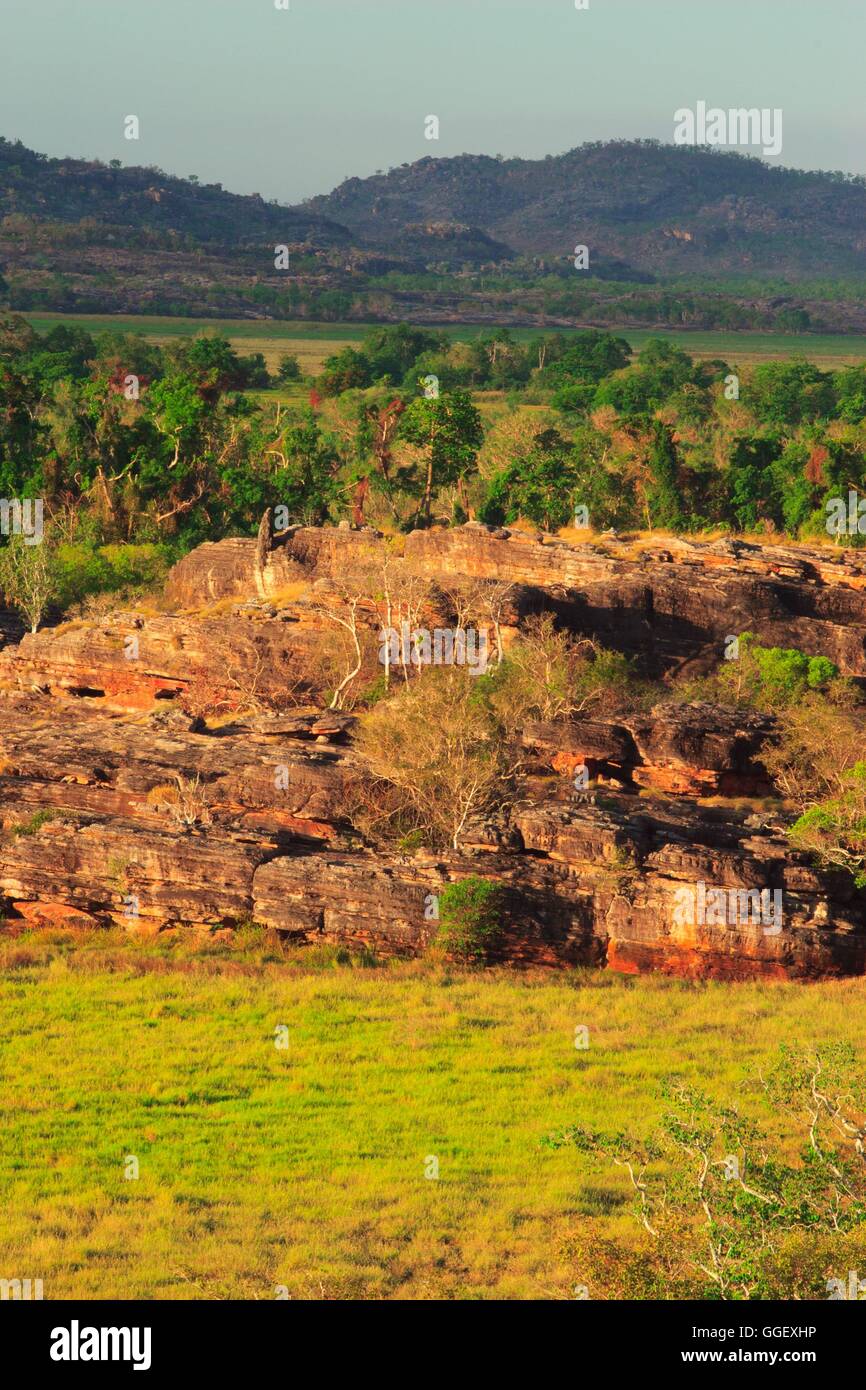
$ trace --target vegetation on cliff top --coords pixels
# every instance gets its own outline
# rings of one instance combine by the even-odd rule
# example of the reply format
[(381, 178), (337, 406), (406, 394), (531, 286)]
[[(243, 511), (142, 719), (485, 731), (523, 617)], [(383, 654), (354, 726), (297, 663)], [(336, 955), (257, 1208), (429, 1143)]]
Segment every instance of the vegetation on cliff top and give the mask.
[(278, 508), (283, 523), (373, 522), (392, 530), (477, 517), (492, 523), (533, 524), (554, 530), (576, 521), (591, 534), (612, 526), (699, 532), (711, 529), (828, 541), (829, 510), (843, 508), (846, 526), (834, 538), (857, 547), (865, 542), (855, 502), (866, 489), (866, 365), (827, 372), (805, 361), (764, 363), (737, 374), (723, 362), (697, 362), (669, 343), (651, 339), (631, 362), (626, 342), (598, 331), (518, 342), (506, 331), (489, 332), (465, 343), (404, 325), (373, 330), (361, 344), (333, 356), (300, 405), (295, 364), (282, 364), (294, 403), (285, 405), (260, 353), (239, 355), (223, 337), (178, 339), (161, 348), (135, 336), (59, 326), (40, 336), (21, 317), (0, 318), (0, 496), (44, 500), (52, 601), (62, 609), (96, 591), (153, 582), (165, 561), (204, 539), (255, 533), (265, 508)]

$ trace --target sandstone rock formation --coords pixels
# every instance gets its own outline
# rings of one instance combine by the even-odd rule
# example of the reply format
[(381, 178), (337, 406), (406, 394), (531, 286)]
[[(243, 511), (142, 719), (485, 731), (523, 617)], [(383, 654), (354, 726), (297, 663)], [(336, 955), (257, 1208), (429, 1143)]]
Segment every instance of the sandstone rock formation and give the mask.
[[(726, 637), (750, 630), (766, 645), (797, 647), (810, 655), (826, 654), (847, 675), (866, 678), (866, 556), (857, 551), (760, 546), (737, 540), (706, 542), (667, 539), (663, 546), (636, 548), (614, 538), (576, 546), (538, 535), (471, 524), (446, 530), (417, 531), (406, 537), (404, 568), (433, 579), (494, 579), (515, 585), (515, 599), (526, 612), (549, 607), (576, 631), (592, 632), (609, 646), (643, 653), (652, 669), (659, 670), (690, 658), (706, 643), (721, 649)], [(346, 578), (353, 572), (380, 566), (388, 545), (376, 531), (297, 527), (277, 538), (262, 575), (266, 594), (275, 593), (296, 579)], [(175, 566), (166, 589), (170, 602), (181, 605), (225, 597), (256, 597), (255, 541), (232, 540), (201, 547)]]
[[(381, 852), (367, 846), (353, 825), (353, 798), (367, 766), (353, 739), (353, 716), (309, 706), (303, 676), (328, 631), (327, 609), (357, 577), (382, 567), (447, 583), (463, 578), (511, 585), (506, 626), (513, 631), (527, 613), (550, 609), (569, 627), (641, 656), (647, 670), (665, 671), (747, 628), (763, 641), (828, 655), (852, 676), (866, 677), (866, 563), (853, 554), (721, 543), (668, 542), (647, 552), (562, 542), (470, 526), (410, 535), (398, 557), (376, 531), (293, 529), (269, 542), (234, 540), (200, 547), (173, 569), (163, 604), (29, 634), (0, 651), (0, 782), (3, 792), (0, 880), (8, 931), (26, 924), (77, 927), (116, 923), (134, 931), (228, 928), (252, 919), (300, 941), (335, 940), (385, 953), (420, 953), (436, 931), (425, 908), (447, 883), (478, 873), (504, 889), (506, 929), (499, 956), (514, 963), (606, 965), (630, 972), (654, 969), (695, 976), (803, 978), (861, 973), (866, 969), (866, 905), (848, 876), (816, 869), (789, 844), (770, 812), (742, 803), (773, 790), (760, 758), (774, 727), (767, 717), (711, 705), (666, 703), (622, 720), (587, 717), (525, 726), (523, 788), (512, 812), (466, 826), (454, 852)], [(698, 884), (785, 906), (781, 918), (683, 908)], [(220, 718), (196, 718), (186, 698), (204, 678), (217, 690)], [(372, 603), (360, 615), (372, 634), (383, 616)], [(594, 786), (583, 791), (573, 779), (586, 766)]]

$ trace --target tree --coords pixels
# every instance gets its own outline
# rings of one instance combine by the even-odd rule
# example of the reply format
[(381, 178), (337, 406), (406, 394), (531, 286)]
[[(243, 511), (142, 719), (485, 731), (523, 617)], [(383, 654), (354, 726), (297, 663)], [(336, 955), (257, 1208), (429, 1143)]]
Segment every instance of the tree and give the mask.
[(476, 695), (476, 680), (465, 666), (432, 667), (390, 699), (379, 703), (362, 718), (357, 742), (382, 790), (378, 797), (383, 815), (396, 831), (417, 831), (432, 847), (458, 847), (460, 835), (469, 817), (501, 804), (508, 795), (510, 769), (506, 765), (503, 745), (486, 703)]
[[(541, 383), (558, 391), (562, 391), (579, 386), (594, 387), (604, 378), (626, 367), (630, 362), (631, 350), (627, 341), (603, 332), (595, 330), (575, 335), (544, 369), (540, 376)], [(555, 354), (561, 340), (553, 339)], [(544, 353), (543, 344), (538, 350), (540, 361)], [(587, 398), (591, 398), (591, 390)]]
[(835, 407), (833, 377), (807, 361), (799, 360), (762, 363), (754, 368), (743, 396), (763, 424), (778, 428), (797, 425), (802, 422), (831, 417)]
[(839, 678), (839, 670), (827, 657), (809, 656), (798, 649), (769, 648), (758, 644), (753, 633), (747, 632), (739, 635), (736, 660), (723, 663), (719, 676), (720, 686), (739, 703), (747, 703), (774, 713), (787, 706), (802, 702), (809, 692), (820, 691)]
[(319, 389), (324, 396), (336, 396), (347, 390), (368, 388), (373, 380), (369, 361), (361, 352), (351, 347), (346, 347), (338, 353), (326, 359), (321, 373), (317, 379)]
[(30, 631), (35, 633), (49, 605), (57, 594), (57, 573), (53, 554), (44, 539), (31, 546), (23, 535), (13, 535), (0, 553), (0, 584), (6, 601), (19, 610), (30, 626)]
[(575, 638), (569, 633), (557, 630), (553, 615), (548, 613), (528, 619), (501, 662), (478, 680), (479, 693), (489, 700), (504, 729), (510, 733), (519, 731), (527, 720), (536, 719), (548, 722), (590, 712), (601, 713), (624, 708), (638, 689), (630, 661), (623, 655), (607, 650), (588, 638)]
[(383, 405), (364, 401), (358, 407), (355, 446), (356, 459), (350, 475), (350, 482), (354, 485), (353, 506), (353, 521), (359, 526), (364, 524), (364, 508), (371, 477), (377, 471), (388, 500), (394, 510), (392, 491), (392, 447), (396, 437), (401, 415), (405, 408), (403, 399), (395, 398)]
[(173, 455), (167, 466), (170, 470), (178, 466), (183, 452), (192, 450), (197, 441), (198, 431), (209, 409), (192, 379), (180, 374), (174, 374), (155, 383), (148, 396), (148, 406), (153, 420), (159, 430), (172, 445)]
[(745, 531), (754, 531), (763, 520), (775, 522), (781, 518), (774, 487), (773, 465), (780, 451), (780, 442), (775, 436), (738, 436), (731, 449), (727, 477), (731, 513), (738, 527)]
[(483, 961), (502, 936), (503, 893), (501, 886), (478, 876), (473, 875), (464, 880), (446, 885), (438, 894), (439, 925), (435, 940), (436, 947), (460, 960), (477, 963)]
[(866, 888), (866, 761), (857, 761), (841, 778), (842, 786), (837, 795), (809, 808), (790, 829), (790, 838), (797, 847), (813, 852), (824, 866), (847, 869), (853, 877), (858, 888)]
[(314, 525), (323, 525), (338, 492), (337, 473), (342, 461), (336, 439), (321, 427), (311, 408), (299, 420), (288, 427), (282, 437), (282, 449), (277, 452), (284, 466), (274, 480), (280, 503), (287, 507), (291, 519)]
[[(776, 1066), (760, 1080), (770, 1121), (766, 1128), (672, 1076), (661, 1089), (668, 1106), (658, 1133), (647, 1140), (623, 1134), (602, 1134), (577, 1125), (555, 1133), (543, 1141), (550, 1148), (574, 1147), (594, 1160), (604, 1159), (624, 1171), (633, 1192), (633, 1214), (644, 1235), (640, 1261), (599, 1259), (591, 1239), (581, 1248), (581, 1274), (605, 1282), (592, 1296), (745, 1299), (827, 1297), (827, 1268), (834, 1257), (848, 1270), (846, 1236), (858, 1237), (866, 1217), (866, 1166), (863, 1157), (866, 1128), (863, 1102), (851, 1098), (863, 1085), (855, 1074), (853, 1049), (843, 1043), (801, 1053), (782, 1045)], [(777, 1138), (781, 1122), (800, 1130), (800, 1162), (792, 1162), (789, 1146)], [(816, 1272), (810, 1252), (820, 1256)], [(624, 1272), (632, 1287), (621, 1287)]]
[(325, 665), (329, 667), (333, 682), (329, 709), (340, 710), (350, 707), (356, 694), (352, 687), (364, 671), (365, 664), (372, 660), (373, 640), (370, 625), (371, 612), (375, 613), (374, 601), (369, 597), (373, 576), (362, 572), (355, 575), (352, 582), (331, 581), (326, 592), (314, 602), (313, 607), (323, 620), (336, 628), (343, 640), (338, 651), (325, 654)]
[(679, 484), (677, 454), (670, 432), (661, 422), (656, 422), (655, 435), (649, 459), (651, 480), (647, 496), (648, 508), (652, 527), (678, 531), (684, 528), (685, 520), (682, 498), (682, 490)]
[(570, 442), (554, 429), (546, 429), (536, 435), (530, 448), (491, 480), (482, 512), (484, 520), (512, 522), (520, 518), (527, 518), (547, 530), (555, 530), (570, 523), (574, 515), (574, 499), (577, 483), (577, 467)]
[(292, 354), (283, 354), (278, 361), (277, 380), (283, 384), (299, 380), (302, 374), (298, 357)]
[(461, 389), (433, 398), (418, 398), (409, 404), (402, 419), (400, 434), (408, 441), (427, 451), (426, 470), (422, 498), (418, 512), (427, 525), (430, 521), (433, 489), (457, 483), (464, 510), (468, 510), (465, 491), (465, 477), (473, 465), (484, 438), (480, 415), (467, 391)]

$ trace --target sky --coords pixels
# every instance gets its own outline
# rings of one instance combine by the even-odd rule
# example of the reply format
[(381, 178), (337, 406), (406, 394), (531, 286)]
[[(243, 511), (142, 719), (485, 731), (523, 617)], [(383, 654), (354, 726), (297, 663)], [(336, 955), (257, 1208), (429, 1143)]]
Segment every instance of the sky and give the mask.
[[(206, 0), (0, 0), (0, 134), (53, 156), (69, 155), (147, 165), (288, 203), (329, 191), (347, 176), (363, 176), (424, 157), (471, 153), (531, 157), (560, 153), (589, 140), (641, 137), (672, 141), (676, 109), (696, 106), (782, 108), (785, 140), (778, 164), (866, 174), (866, 0), (588, 0), (588, 8), (577, 10), (575, 0), (287, 0)], [(124, 118), (139, 118), (139, 140), (124, 139)], [(439, 117), (439, 140), (425, 139), (425, 118)]]

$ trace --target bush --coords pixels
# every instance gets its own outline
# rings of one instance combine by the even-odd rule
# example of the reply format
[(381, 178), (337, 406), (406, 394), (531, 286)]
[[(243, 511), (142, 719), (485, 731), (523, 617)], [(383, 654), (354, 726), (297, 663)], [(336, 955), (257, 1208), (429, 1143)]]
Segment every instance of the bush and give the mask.
[(380, 700), (361, 719), (356, 739), (374, 780), (363, 805), (353, 814), (356, 826), (373, 837), (402, 836), (419, 830), (425, 843), (433, 848), (456, 847), (467, 820), (505, 802), (511, 792), (500, 732), (483, 699), (477, 698), (476, 681), (463, 667), (432, 667), (393, 696)]
[(866, 762), (858, 761), (844, 776), (842, 789), (839, 795), (807, 809), (791, 828), (790, 836), (794, 844), (815, 854), (821, 863), (830, 867), (840, 867), (850, 871), (858, 888), (866, 888)]
[(503, 661), (477, 681), (477, 693), (488, 700), (508, 732), (519, 731), (528, 718), (549, 721), (589, 712), (597, 715), (617, 712), (636, 700), (642, 691), (631, 664), (625, 656), (608, 650), (587, 639), (578, 639), (558, 629), (552, 614), (545, 614), (528, 620)]
[(543, 1142), (547, 1148), (573, 1147), (583, 1155), (588, 1175), (595, 1178), (601, 1158), (627, 1175), (633, 1190), (632, 1212), (640, 1232), (640, 1246), (623, 1254), (608, 1241), (600, 1248), (579, 1238), (579, 1278), (592, 1281), (591, 1297), (626, 1298), (664, 1297), (725, 1300), (808, 1299), (825, 1296), (834, 1283), (827, 1275), (837, 1270), (844, 1280), (850, 1257), (861, 1258), (866, 1207), (866, 1172), (861, 1158), (865, 1092), (853, 1049), (845, 1043), (798, 1050), (782, 1044), (775, 1067), (758, 1075), (766, 1114), (763, 1122), (743, 1115), (739, 1103), (726, 1105), (672, 1076), (661, 1088), (667, 1106), (658, 1132), (650, 1137), (593, 1131), (580, 1124), (549, 1134)]
[(460, 882), (447, 885), (439, 895), (439, 927), (435, 944), (449, 955), (465, 961), (482, 961), (502, 936), (502, 891), (500, 886), (477, 876), (472, 876)]
[(57, 555), (46, 540), (34, 545), (28, 544), (28, 537), (14, 534), (0, 552), (0, 586), (6, 603), (18, 610), (32, 632), (36, 632), (49, 606), (56, 601), (60, 587)]
[(116, 593), (125, 600), (164, 582), (171, 560), (168, 547), (155, 544), (111, 544), (95, 547), (85, 541), (59, 544), (56, 550), (56, 588), (58, 605), (64, 610), (98, 593)]
[(822, 656), (810, 657), (797, 649), (768, 648), (758, 645), (753, 633), (740, 634), (738, 658), (723, 665), (718, 678), (723, 691), (734, 697), (735, 701), (774, 711), (802, 700), (811, 691), (824, 692), (839, 676), (838, 668), (828, 659)]
[(279, 361), (277, 375), (277, 381), (284, 384), (300, 380), (302, 375), (299, 359), (293, 354), (284, 354)]

